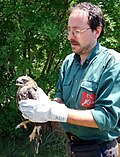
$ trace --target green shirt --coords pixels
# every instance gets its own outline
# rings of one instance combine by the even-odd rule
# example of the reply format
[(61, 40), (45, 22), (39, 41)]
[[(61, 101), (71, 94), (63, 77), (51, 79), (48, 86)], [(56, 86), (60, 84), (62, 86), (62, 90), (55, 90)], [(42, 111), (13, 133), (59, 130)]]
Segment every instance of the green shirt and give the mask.
[(99, 128), (93, 128), (81, 126), (74, 125), (66, 123), (61, 123), (61, 125), (66, 132), (70, 132), (82, 139), (93, 140), (91, 139), (106, 140), (111, 140), (117, 138), (120, 134), (120, 54), (113, 50), (102, 47), (98, 42), (96, 46), (85, 61), (81, 67), (80, 62), (80, 56), (74, 53), (71, 54), (66, 57), (61, 67), (59, 78), (57, 86), (57, 92), (56, 96), (62, 99), (68, 108), (71, 108), (79, 110), (84, 110), (91, 109), (94, 118)]

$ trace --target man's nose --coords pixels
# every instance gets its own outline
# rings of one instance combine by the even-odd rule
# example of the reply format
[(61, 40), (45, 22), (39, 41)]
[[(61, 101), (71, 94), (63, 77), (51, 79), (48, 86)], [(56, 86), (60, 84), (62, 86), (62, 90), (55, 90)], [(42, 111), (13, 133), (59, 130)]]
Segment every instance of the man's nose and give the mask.
[(68, 40), (75, 39), (75, 36), (72, 31), (69, 31), (68, 34)]

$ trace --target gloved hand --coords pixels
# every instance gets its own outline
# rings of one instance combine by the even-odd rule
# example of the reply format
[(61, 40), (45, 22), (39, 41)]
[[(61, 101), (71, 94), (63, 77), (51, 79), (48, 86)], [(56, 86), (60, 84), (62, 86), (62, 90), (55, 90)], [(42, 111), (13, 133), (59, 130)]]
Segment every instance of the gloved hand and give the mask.
[(25, 100), (21, 100), (19, 103), (19, 108), (20, 110), (23, 114), (23, 116), (33, 122), (39, 122), (41, 123), (49, 121), (50, 121), (67, 122), (68, 112), (68, 108), (63, 104), (61, 104), (55, 101), (51, 101), (48, 97), (43, 91), (43, 90), (38, 89), (40, 90), (39, 97), (40, 95), (40, 100), (35, 100), (31, 99)]

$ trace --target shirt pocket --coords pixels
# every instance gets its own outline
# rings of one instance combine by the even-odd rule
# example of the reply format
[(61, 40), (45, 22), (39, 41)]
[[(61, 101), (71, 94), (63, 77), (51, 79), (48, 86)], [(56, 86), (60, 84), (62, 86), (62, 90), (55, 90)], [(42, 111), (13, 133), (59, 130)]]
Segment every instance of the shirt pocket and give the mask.
[(72, 78), (68, 78), (63, 81), (63, 86), (69, 86), (71, 84), (72, 80)]
[(73, 80), (71, 78), (67, 78), (63, 83), (63, 98), (66, 103), (69, 98), (71, 94), (73, 84)]
[(96, 95), (97, 88), (98, 84), (97, 82), (83, 81), (82, 80), (81, 87), (81, 99), (80, 106), (81, 106), (85, 108), (90, 109), (95, 107)]

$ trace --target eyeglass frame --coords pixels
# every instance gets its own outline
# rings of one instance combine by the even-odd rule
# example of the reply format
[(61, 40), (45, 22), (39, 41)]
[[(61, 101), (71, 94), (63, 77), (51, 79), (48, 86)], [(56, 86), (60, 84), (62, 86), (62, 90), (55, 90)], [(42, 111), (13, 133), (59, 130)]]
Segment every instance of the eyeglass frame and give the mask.
[(74, 30), (74, 29), (69, 30), (69, 29), (67, 30), (68, 36), (72, 30), (72, 34), (76, 37), (79, 37), (77, 36), (84, 32), (92, 28), (89, 27), (87, 28), (82, 30), (78, 29)]

